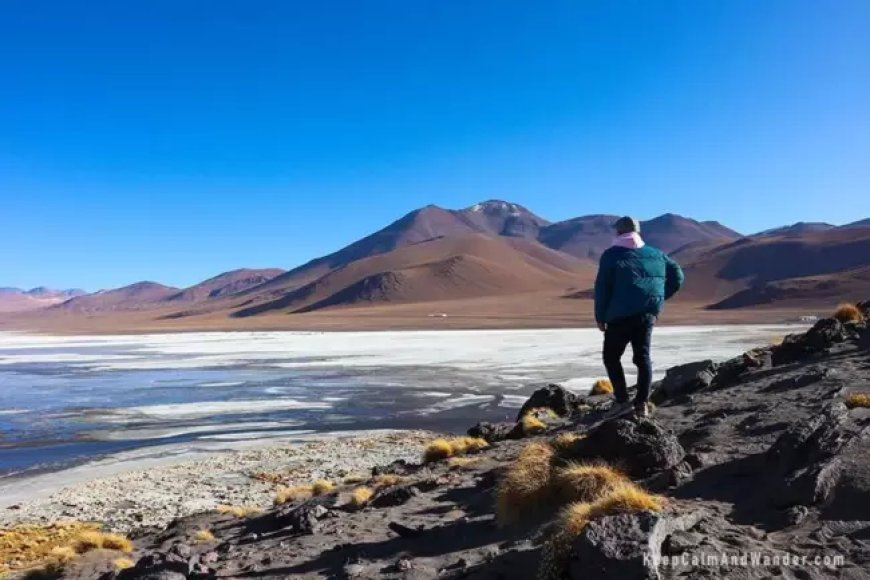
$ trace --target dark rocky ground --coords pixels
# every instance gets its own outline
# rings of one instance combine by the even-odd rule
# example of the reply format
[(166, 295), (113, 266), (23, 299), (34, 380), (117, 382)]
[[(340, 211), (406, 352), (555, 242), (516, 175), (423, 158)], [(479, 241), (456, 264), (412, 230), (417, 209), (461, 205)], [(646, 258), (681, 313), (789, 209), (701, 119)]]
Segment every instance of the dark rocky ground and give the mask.
[[(827, 318), (805, 334), (788, 336), (781, 345), (759, 349), (721, 364), (701, 362), (671, 369), (656, 391), (657, 408), (651, 421), (602, 420), (608, 402), (600, 397), (578, 398), (557, 388), (543, 389), (531, 406), (551, 405), (563, 418), (551, 421), (547, 434), (518, 439), (512, 425), (476, 427), (474, 431), (493, 440), (493, 446), (462, 467), (441, 462), (422, 466), (395, 464), (384, 469), (405, 475), (403, 483), (380, 490), (368, 506), (356, 511), (344, 506), (352, 486), (341, 487), (337, 493), (283, 506), (247, 519), (209, 512), (176, 521), (163, 531), (144, 532), (136, 539), (136, 567), (117, 573), (106, 553), (90, 553), (67, 567), (66, 578), (181, 580), (185, 578), (404, 578), (534, 579), (538, 574), (542, 547), (548, 536), (548, 516), (503, 529), (494, 522), (494, 491), (500, 472), (530, 440), (543, 440), (568, 430), (589, 435), (567, 451), (567, 458), (604, 460), (621, 465), (637, 482), (672, 499), (666, 512), (607, 516), (589, 524), (574, 544), (565, 578), (870, 578), (870, 408), (847, 408), (846, 397), (853, 392), (870, 392), (870, 332), (864, 323), (845, 325)], [(699, 557), (781, 557), (784, 553), (808, 558), (807, 562), (712, 565)], [(680, 557), (677, 566), (645, 562), (644, 555)], [(193, 537), (201, 528), (213, 531), (214, 541), (199, 542)], [(837, 566), (815, 563), (816, 556), (843, 557)]]

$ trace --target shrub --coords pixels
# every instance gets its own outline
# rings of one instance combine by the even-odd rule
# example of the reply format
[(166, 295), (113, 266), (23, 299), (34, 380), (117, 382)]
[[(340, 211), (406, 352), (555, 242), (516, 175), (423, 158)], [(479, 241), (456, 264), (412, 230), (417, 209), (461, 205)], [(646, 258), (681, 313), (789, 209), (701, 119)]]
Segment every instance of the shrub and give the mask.
[(424, 452), (424, 462), (427, 463), (433, 462), (445, 459), (451, 456), (453, 452), (453, 447), (447, 439), (439, 438), (429, 443)]
[(330, 481), (323, 479), (321, 479), (314, 482), (311, 487), (312, 493), (315, 496), (319, 496), (324, 495), (331, 492), (335, 490), (335, 485)]
[(608, 379), (597, 379), (593, 384), (590, 395), (604, 395), (613, 393), (613, 387), (611, 381)]
[(450, 440), (454, 455), (462, 455), (468, 453), (477, 453), (489, 447), (489, 443), (485, 439), (478, 437), (463, 436), (456, 438)]
[(849, 409), (858, 408), (870, 408), (870, 393), (853, 393), (848, 395), (846, 399), (846, 404)]
[(97, 530), (91, 530), (80, 533), (73, 545), (76, 552), (82, 554), (102, 547), (102, 533)]
[(350, 503), (351, 506), (357, 509), (364, 507), (370, 500), (374, 493), (372, 489), (366, 486), (361, 486), (354, 489), (351, 494)]
[(553, 473), (553, 482), (556, 494), (564, 501), (569, 502), (579, 501), (584, 502), (591, 502), (595, 501), (628, 480), (622, 472), (615, 468), (606, 464), (584, 463), (570, 463), (566, 466), (558, 469)]
[(514, 463), (510, 465), (499, 482), (496, 491), (496, 512), (499, 525), (509, 525), (527, 516), (539, 514), (550, 500), (550, 483), (551, 461), (554, 455), (554, 449), (547, 444), (535, 442), (524, 447)]
[(833, 317), (843, 323), (856, 322), (861, 322), (864, 318), (863, 314), (859, 308), (856, 305), (848, 303), (840, 304), (833, 315)]
[(359, 474), (355, 474), (346, 477), (343, 479), (343, 483), (348, 485), (359, 484), (367, 481), (368, 477), (364, 475)]
[(210, 542), (215, 540), (215, 536), (210, 530), (206, 529), (199, 529), (194, 535), (194, 540), (201, 543)]
[(296, 486), (279, 486), (274, 501), (274, 505), (281, 505), (290, 502), (309, 497), (314, 493), (311, 485), (298, 485)]
[(521, 428), (524, 435), (536, 435), (545, 432), (547, 428), (546, 424), (539, 418), (532, 414), (525, 414), (520, 421)]
[(121, 551), (128, 553), (133, 552), (133, 543), (122, 534), (103, 534), (102, 549)]
[(239, 518), (246, 517), (263, 512), (261, 508), (254, 506), (241, 506), (219, 505), (215, 508), (217, 512), (223, 514), (229, 514)]
[(452, 457), (448, 459), (448, 466), (452, 469), (467, 469), (480, 461), (480, 458), (464, 457)]
[(123, 570), (131, 568), (135, 566), (135, 562), (128, 558), (118, 558), (113, 561), (113, 564), (116, 570)]
[(632, 513), (646, 511), (660, 512), (667, 504), (664, 497), (651, 494), (633, 483), (625, 480), (612, 487), (607, 493), (591, 503), (579, 501), (570, 504), (562, 510), (555, 527), (555, 531), (542, 552), (539, 580), (556, 580), (564, 577), (564, 570), (572, 543), (590, 521), (604, 516), (622, 513)]

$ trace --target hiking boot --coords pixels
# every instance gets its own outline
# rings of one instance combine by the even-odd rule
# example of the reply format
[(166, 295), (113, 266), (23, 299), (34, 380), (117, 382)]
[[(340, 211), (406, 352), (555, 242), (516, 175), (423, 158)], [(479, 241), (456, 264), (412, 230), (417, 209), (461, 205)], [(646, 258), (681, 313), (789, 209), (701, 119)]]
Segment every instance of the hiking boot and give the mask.
[(648, 419), (650, 416), (650, 408), (648, 403), (635, 403), (634, 408), (634, 414), (637, 419)]
[(628, 413), (632, 410), (632, 406), (631, 402), (627, 401), (623, 402), (615, 401), (608, 409), (603, 417), (605, 420), (619, 417)]

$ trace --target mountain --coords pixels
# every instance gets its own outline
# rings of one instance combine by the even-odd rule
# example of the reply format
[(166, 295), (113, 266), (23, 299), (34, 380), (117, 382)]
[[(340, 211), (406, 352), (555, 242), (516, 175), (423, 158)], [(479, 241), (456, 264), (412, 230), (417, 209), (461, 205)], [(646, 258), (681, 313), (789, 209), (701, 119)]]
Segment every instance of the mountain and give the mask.
[(487, 200), (462, 210), (452, 210), (454, 214), (461, 217), (475, 226), (481, 231), (501, 236), (520, 237), (534, 239), (538, 238), (540, 229), (550, 223), (548, 221), (534, 214), (526, 208), (518, 204), (497, 200)]
[(273, 287), (251, 299), (251, 303), (236, 312), (235, 316), (244, 317), (277, 311), (304, 312), (330, 307), (392, 302), (418, 302), (531, 292), (546, 289), (561, 291), (578, 283), (590, 284), (594, 273), (590, 265), (525, 238), (505, 237), (476, 233), (461, 236), (441, 237), (401, 247), (352, 262), (298, 288), (288, 286), (278, 295)]
[(167, 297), (165, 300), (175, 302), (192, 302), (229, 296), (239, 293), (262, 284), (285, 272), (281, 269), (273, 268), (271, 269), (239, 269), (223, 273), (199, 283)]
[(798, 222), (791, 225), (774, 228), (757, 233), (753, 237), (763, 236), (784, 235), (799, 235), (810, 232), (821, 231), (826, 231), (834, 228), (837, 226), (823, 222)]
[(829, 301), (859, 296), (866, 283), (866, 269), (870, 264), (870, 229), (847, 229), (836, 228), (822, 231), (811, 231), (801, 234), (789, 233), (746, 238), (723, 244), (699, 244), (684, 248), (674, 254), (674, 258), (682, 263), (686, 272), (686, 296), (710, 301), (714, 308), (734, 308), (789, 301)]
[(89, 313), (98, 312), (140, 310), (153, 307), (169, 297), (178, 293), (179, 289), (148, 281), (143, 281), (116, 289), (100, 291), (95, 293), (74, 297), (54, 307), (69, 312)]
[(840, 225), (840, 229), (863, 228), (870, 227), (870, 218), (868, 218), (848, 224), (841, 226)]
[(0, 291), (0, 311), (5, 313), (31, 311), (49, 307), (64, 301), (71, 297), (83, 295), (85, 291), (79, 289), (55, 290), (44, 287), (39, 287), (28, 290), (11, 287), (2, 287)]
[[(548, 225), (542, 229), (539, 238), (541, 242), (550, 247), (581, 258), (596, 259), (610, 246), (614, 235), (612, 227), (618, 216), (601, 214), (580, 217)], [(674, 214), (665, 214), (650, 220), (641, 221), (641, 235), (647, 243), (669, 253), (674, 251), (688, 244), (711, 240), (723, 241), (739, 238), (740, 234), (716, 222), (709, 221), (701, 222)]]

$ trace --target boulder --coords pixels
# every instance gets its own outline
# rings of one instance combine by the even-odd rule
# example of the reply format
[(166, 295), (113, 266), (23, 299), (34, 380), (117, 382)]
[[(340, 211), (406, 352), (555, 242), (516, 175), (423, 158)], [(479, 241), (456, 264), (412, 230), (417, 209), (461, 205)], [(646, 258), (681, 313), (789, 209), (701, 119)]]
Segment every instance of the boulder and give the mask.
[(575, 448), (578, 459), (594, 460), (598, 459), (623, 466), (632, 477), (647, 477), (672, 468), (681, 463), (685, 457), (685, 451), (673, 433), (652, 420), (636, 422), (626, 419), (618, 419), (605, 422), (589, 433), (588, 437), (578, 442)]
[(574, 580), (602, 580), (615, 578), (636, 579), (657, 579), (661, 577), (658, 564), (662, 555), (662, 547), (668, 537), (675, 533), (691, 529), (699, 520), (702, 513), (694, 512), (682, 515), (671, 515), (642, 512), (608, 516), (589, 522), (574, 542), (569, 559), (567, 578)]
[(565, 417), (570, 416), (574, 409), (579, 403), (579, 397), (557, 384), (550, 384), (535, 391), (527, 401), (523, 405), (516, 419), (519, 420), (530, 410), (536, 408), (550, 408), (561, 417)]
[(380, 466), (374, 466), (372, 469), (372, 476), (376, 477), (380, 475), (396, 475), (405, 476), (414, 473), (419, 469), (418, 465), (409, 462), (403, 459), (398, 459), (386, 465)]
[(377, 508), (391, 507), (403, 504), (419, 494), (419, 492), (414, 485), (402, 485), (400, 486), (393, 486), (379, 490), (371, 500), (370, 505)]
[(191, 562), (174, 548), (165, 553), (157, 552), (147, 554), (139, 559), (135, 566), (119, 572), (115, 577), (119, 580), (186, 580), (191, 570)]
[(492, 443), (507, 439), (515, 425), (514, 423), (504, 422), (498, 423), (480, 422), (468, 430), (467, 434), (472, 437), (479, 437), (485, 439), (487, 442)]
[(658, 383), (658, 387), (653, 397), (654, 401), (662, 401), (666, 399), (692, 393), (710, 386), (716, 375), (718, 365), (711, 360), (705, 360), (672, 367), (666, 371), (665, 377)]
[(841, 343), (858, 336), (856, 330), (845, 325), (833, 318), (819, 320), (807, 333), (787, 335), (780, 346), (774, 348), (772, 354), (772, 364), (776, 366), (806, 359), (813, 355), (822, 353), (836, 344)]
[(291, 504), (279, 507), (259, 517), (249, 520), (247, 524), (247, 532), (262, 533), (280, 530), (286, 530), (295, 535), (308, 535), (316, 533), (319, 529), (319, 520), (323, 518), (330, 513), (328, 507), (334, 507), (337, 498), (333, 495), (316, 497), (301, 504)]

